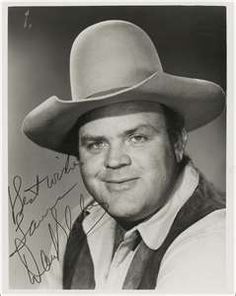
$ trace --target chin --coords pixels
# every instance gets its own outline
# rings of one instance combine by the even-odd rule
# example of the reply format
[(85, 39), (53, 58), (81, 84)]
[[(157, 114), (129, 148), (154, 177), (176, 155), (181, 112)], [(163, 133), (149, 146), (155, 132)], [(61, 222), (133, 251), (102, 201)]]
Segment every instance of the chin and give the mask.
[(128, 209), (128, 208), (124, 206), (119, 208), (114, 208), (114, 210), (111, 208), (110, 207), (108, 211), (111, 216), (117, 220), (121, 220), (127, 222), (133, 222), (139, 220), (140, 220), (141, 214), (142, 213), (144, 212), (139, 209), (137, 209), (131, 208), (133, 209)]

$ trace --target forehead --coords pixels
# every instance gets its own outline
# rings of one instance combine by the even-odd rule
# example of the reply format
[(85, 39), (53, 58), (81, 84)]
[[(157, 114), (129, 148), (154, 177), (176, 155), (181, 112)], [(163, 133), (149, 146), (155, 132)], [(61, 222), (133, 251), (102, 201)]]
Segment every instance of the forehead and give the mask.
[(163, 129), (166, 127), (166, 123), (163, 108), (160, 104), (152, 102), (142, 101), (138, 102), (134, 102), (130, 102), (120, 103), (110, 105), (94, 110), (87, 114), (81, 119), (80, 125), (80, 134), (85, 132), (94, 133), (97, 131), (101, 132), (106, 130), (117, 131), (136, 128), (140, 125), (149, 125), (155, 128)]

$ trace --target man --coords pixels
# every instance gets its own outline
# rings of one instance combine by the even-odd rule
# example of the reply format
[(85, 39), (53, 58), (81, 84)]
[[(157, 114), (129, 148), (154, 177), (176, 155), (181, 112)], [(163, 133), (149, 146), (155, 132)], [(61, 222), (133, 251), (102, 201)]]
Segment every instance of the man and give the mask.
[(52, 288), (77, 289), (155, 289), (159, 292), (196, 292), (226, 292), (225, 267), (225, 211), (224, 199), (205, 179), (185, 154), (187, 132), (195, 129), (211, 121), (221, 113), (224, 107), (224, 92), (220, 87), (212, 82), (175, 76), (163, 72), (160, 60), (152, 41), (142, 29), (129, 22), (112, 20), (99, 23), (88, 28), (78, 35), (71, 50), (70, 65), (72, 101), (64, 101), (52, 96), (31, 112), (24, 120), (23, 129), (27, 136), (36, 143), (53, 150), (74, 155), (79, 159), (81, 173), (84, 184), (95, 201), (83, 210), (76, 219), (67, 242), (61, 242), (64, 263), (53, 267), (48, 277)]

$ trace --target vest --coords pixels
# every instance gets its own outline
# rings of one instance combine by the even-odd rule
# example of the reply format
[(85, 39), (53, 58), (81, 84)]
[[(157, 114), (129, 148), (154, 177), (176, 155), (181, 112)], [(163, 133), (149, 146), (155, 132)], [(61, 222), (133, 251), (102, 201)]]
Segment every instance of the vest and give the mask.
[[(206, 181), (200, 173), (199, 183), (193, 194), (185, 203), (182, 208), (178, 212), (169, 232), (161, 246), (156, 250), (149, 249), (141, 239), (141, 241), (128, 270), (122, 289), (155, 289), (157, 281), (160, 266), (163, 256), (174, 240), (184, 231), (189, 227), (212, 212), (220, 209), (225, 208), (225, 201), (223, 195), (216, 191), (212, 184)], [(82, 222), (86, 215), (86, 211), (83, 211), (78, 217), (73, 225), (67, 244), (64, 257), (63, 270), (63, 289), (95, 289), (94, 268), (86, 237), (82, 227)]]

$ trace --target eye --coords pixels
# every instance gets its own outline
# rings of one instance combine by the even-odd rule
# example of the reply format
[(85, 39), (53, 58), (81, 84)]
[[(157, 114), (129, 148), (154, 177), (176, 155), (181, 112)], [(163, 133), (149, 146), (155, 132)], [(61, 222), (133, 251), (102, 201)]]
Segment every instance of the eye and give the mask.
[(96, 141), (94, 142), (88, 143), (86, 146), (87, 150), (88, 150), (93, 153), (97, 153), (99, 152), (107, 146), (106, 142), (102, 141)]
[(129, 138), (130, 141), (134, 144), (141, 144), (146, 142), (147, 140), (148, 142), (148, 137), (146, 135), (138, 134), (133, 134), (135, 135), (131, 135)]

